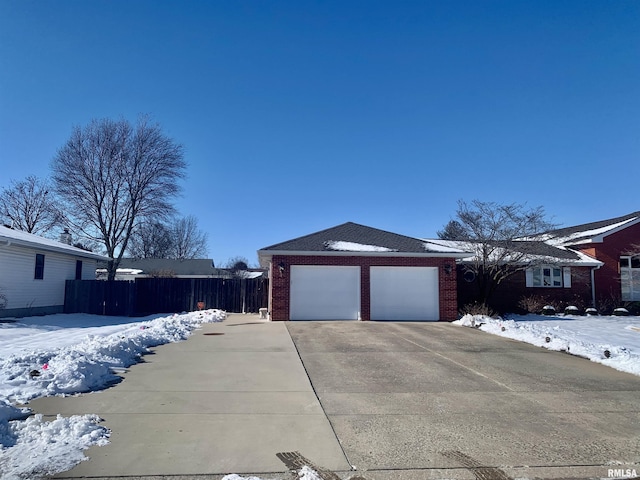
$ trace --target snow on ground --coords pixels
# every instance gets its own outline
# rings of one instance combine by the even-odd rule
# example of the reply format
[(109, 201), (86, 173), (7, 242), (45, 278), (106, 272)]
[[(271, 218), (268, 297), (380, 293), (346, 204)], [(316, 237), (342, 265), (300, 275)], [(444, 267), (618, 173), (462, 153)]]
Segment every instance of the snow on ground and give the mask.
[(165, 316), (156, 315), (139, 319), (132, 323), (131, 318), (98, 316), (81, 314), (57, 315), (19, 319), (14, 323), (0, 323), (0, 479), (32, 479), (68, 470), (85, 459), (83, 451), (92, 445), (108, 444), (109, 431), (99, 425), (100, 419), (95, 415), (74, 416), (67, 418), (59, 417), (53, 421), (44, 421), (41, 415), (29, 416), (30, 411), (18, 405), (38, 397), (79, 393), (102, 389), (119, 380), (117, 373), (137, 362), (153, 346), (186, 339), (201, 323), (222, 321), (227, 314), (219, 309)]
[(640, 375), (640, 316), (588, 316), (566, 315), (547, 316), (531, 315), (510, 315), (503, 319), (494, 319), (489, 317), (467, 315), (454, 323), (465, 326), (476, 327), (486, 332), (518, 340), (556, 351), (565, 351), (628, 373)]
[[(307, 466), (303, 466), (297, 473), (300, 480), (323, 480), (316, 471), (311, 468)], [(259, 477), (252, 476), (250, 477), (242, 477), (236, 474), (225, 475), (222, 480), (263, 480)]]
[[(117, 373), (137, 362), (153, 346), (186, 339), (201, 323), (222, 321), (226, 314), (218, 309), (165, 316), (158, 315), (137, 319), (76, 314), (24, 318), (12, 323), (0, 323), (0, 479), (5, 480), (37, 478), (68, 470), (86, 458), (82, 452), (90, 446), (108, 444), (109, 431), (100, 425), (100, 419), (95, 415), (84, 415), (45, 421), (41, 415), (33, 415), (19, 404), (41, 396), (73, 394), (101, 389), (119, 380)], [(640, 317), (567, 316), (513, 316), (503, 319), (467, 315), (455, 323), (468, 326), (477, 326), (487, 332), (523, 341), (554, 350), (564, 350), (620, 370), (640, 375)], [(307, 467), (297, 472), (302, 480), (317, 480), (317, 473)], [(225, 480), (246, 480), (236, 475), (228, 475)]]

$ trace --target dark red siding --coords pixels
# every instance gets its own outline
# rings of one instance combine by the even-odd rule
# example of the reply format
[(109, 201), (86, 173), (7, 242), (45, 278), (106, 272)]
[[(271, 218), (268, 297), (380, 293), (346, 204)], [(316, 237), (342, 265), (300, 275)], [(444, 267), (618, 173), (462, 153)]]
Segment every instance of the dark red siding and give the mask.
[(595, 271), (595, 278), (596, 300), (599, 302), (620, 302), (621, 294), (619, 263), (620, 256), (632, 252), (638, 252), (640, 243), (640, 223), (604, 237), (602, 243), (590, 243), (583, 246), (579, 245), (573, 248), (580, 248), (583, 252), (595, 257), (599, 261), (604, 262), (603, 266)]
[[(489, 302), (489, 306), (498, 313), (519, 313), (524, 312), (520, 305), (521, 300), (526, 297), (534, 296), (543, 297), (550, 304), (564, 308), (569, 305), (573, 305), (583, 308), (592, 306), (591, 295), (591, 267), (575, 267), (571, 268), (571, 288), (563, 288), (527, 287), (525, 272), (521, 271), (516, 272), (510, 277), (502, 282), (497, 288)], [(471, 304), (477, 301), (477, 282), (466, 282), (463, 277), (463, 266), (458, 266), (458, 295), (460, 308), (464, 309), (465, 305)]]
[[(291, 265), (355, 266), (361, 267), (361, 320), (370, 320), (370, 267), (378, 266), (439, 267), (439, 298), (440, 320), (445, 321), (452, 321), (457, 319), (457, 294), (455, 270), (455, 260), (451, 258), (407, 257), (347, 256), (296, 256), (274, 255), (272, 260), (271, 283), (271, 320), (289, 320), (290, 277)], [(445, 273), (445, 265), (450, 265), (454, 269), (449, 273)], [(279, 264), (285, 265), (284, 271), (280, 271)]]

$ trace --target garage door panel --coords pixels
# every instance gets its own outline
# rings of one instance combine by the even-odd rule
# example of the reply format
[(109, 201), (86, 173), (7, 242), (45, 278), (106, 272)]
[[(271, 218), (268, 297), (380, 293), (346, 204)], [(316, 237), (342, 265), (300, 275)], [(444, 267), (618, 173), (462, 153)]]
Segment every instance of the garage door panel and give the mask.
[(371, 320), (397, 320), (416, 321), (439, 320), (439, 292), (438, 271), (437, 267), (371, 267), (370, 275), (371, 279)]
[(360, 312), (360, 267), (354, 266), (305, 266), (293, 265), (291, 269), (290, 290), (290, 320), (357, 320)]

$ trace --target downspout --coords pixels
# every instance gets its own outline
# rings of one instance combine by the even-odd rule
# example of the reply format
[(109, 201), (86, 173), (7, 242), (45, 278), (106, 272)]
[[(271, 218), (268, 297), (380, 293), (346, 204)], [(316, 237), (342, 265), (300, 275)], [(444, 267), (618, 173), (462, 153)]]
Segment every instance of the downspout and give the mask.
[(596, 300), (595, 281), (595, 277), (594, 273), (597, 269), (601, 268), (602, 264), (597, 266), (591, 268), (591, 287), (592, 301), (592, 305), (595, 309), (596, 307)]

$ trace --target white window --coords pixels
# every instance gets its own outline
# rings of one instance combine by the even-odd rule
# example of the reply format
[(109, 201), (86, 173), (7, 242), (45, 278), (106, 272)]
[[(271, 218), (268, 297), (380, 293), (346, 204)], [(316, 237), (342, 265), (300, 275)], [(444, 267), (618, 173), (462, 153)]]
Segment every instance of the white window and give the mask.
[(621, 256), (620, 261), (621, 291), (621, 297), (623, 301), (640, 301), (640, 256)]
[(571, 288), (571, 271), (570, 267), (561, 267), (549, 265), (543, 265), (526, 269), (526, 287), (555, 288)]

